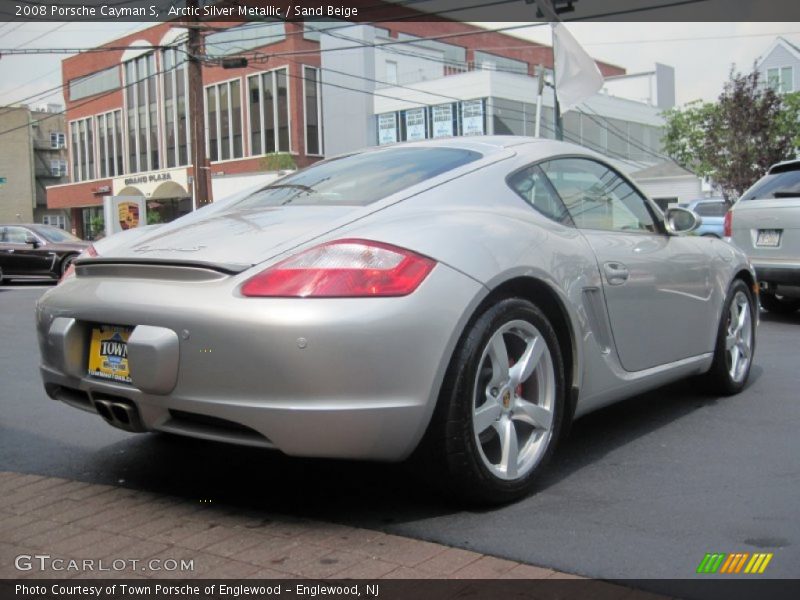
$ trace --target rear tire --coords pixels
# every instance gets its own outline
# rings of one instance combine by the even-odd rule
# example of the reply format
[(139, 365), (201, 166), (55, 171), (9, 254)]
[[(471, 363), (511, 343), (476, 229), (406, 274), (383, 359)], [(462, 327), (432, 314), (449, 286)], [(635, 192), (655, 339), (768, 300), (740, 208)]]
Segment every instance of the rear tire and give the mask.
[(791, 314), (800, 309), (800, 299), (782, 297), (768, 292), (762, 292), (760, 295), (760, 306), (769, 312), (776, 314), (785, 315)]
[(719, 327), (713, 363), (711, 368), (705, 377), (710, 392), (720, 395), (732, 395), (740, 392), (746, 384), (749, 375), (756, 344), (755, 330), (756, 316), (756, 304), (750, 287), (740, 279), (736, 279), (732, 283), (725, 301)]
[(461, 339), (448, 370), (428, 437), (431, 443), (427, 451), (447, 491), (461, 502), (488, 505), (507, 503), (528, 494), (534, 485), (536, 477), (552, 455), (561, 431), (565, 404), (564, 367), (556, 334), (545, 315), (532, 303), (517, 297), (499, 301), (480, 316)]

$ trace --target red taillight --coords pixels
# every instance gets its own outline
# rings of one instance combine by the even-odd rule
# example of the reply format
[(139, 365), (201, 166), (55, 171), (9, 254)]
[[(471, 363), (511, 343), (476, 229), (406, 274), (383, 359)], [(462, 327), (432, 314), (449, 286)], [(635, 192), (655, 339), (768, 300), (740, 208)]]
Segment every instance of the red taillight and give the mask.
[[(97, 252), (93, 245), (91, 245), (82, 252), (77, 256), (75, 260), (83, 258), (99, 256)], [(59, 281), (59, 283), (75, 275), (75, 271), (74, 260), (68, 267), (63, 274)]]
[(732, 237), (732, 228), (733, 214), (731, 210), (729, 210), (725, 215), (723, 223), (723, 233), (724, 237)]
[(406, 296), (416, 290), (436, 264), (433, 260), (404, 249), (382, 243), (364, 240), (340, 240), (314, 247), (269, 268), (245, 282), (241, 289), (242, 295), (251, 297), (372, 297)]

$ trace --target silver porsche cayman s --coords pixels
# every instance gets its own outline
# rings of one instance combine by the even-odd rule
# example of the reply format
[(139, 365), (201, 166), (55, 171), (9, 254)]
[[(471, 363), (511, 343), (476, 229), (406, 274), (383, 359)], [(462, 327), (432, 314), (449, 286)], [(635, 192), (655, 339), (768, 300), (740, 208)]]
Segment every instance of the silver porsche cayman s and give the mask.
[(462, 499), (487, 503), (508, 501), (527, 493), (570, 420), (605, 405), (686, 376), (702, 375), (714, 394), (734, 394), (745, 386), (753, 359), (757, 318), (755, 276), (744, 254), (722, 240), (691, 235), (697, 216), (680, 208), (662, 212), (602, 156), (567, 143), (518, 137), (476, 137), (399, 144), (328, 159), (253, 191), (212, 204), (167, 225), (127, 231), (99, 242), (74, 263), (75, 269), (37, 303), (42, 378), (48, 395), (129, 431), (160, 431), (279, 450), (289, 455), (395, 461), (419, 454)]

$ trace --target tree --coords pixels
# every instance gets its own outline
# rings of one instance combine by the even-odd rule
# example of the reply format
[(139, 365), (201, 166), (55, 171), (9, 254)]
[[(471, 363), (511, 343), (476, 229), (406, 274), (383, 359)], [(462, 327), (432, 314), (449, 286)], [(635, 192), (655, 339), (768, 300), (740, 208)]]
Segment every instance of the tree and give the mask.
[(708, 177), (718, 185), (729, 202), (737, 198), (767, 171), (772, 164), (794, 157), (796, 148), (800, 145), (800, 99), (797, 94), (782, 97), (762, 82), (756, 69), (748, 74), (735, 73), (732, 69), (730, 77), (717, 101), (713, 103), (694, 102), (681, 109), (671, 109), (665, 113), (666, 125), (664, 144), (666, 153), (680, 165), (702, 177)]

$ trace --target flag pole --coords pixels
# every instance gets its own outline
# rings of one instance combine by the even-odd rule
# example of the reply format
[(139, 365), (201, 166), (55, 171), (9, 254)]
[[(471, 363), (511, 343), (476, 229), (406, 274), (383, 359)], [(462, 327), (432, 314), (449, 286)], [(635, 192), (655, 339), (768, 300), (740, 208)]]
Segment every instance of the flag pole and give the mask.
[(556, 39), (554, 31), (554, 23), (551, 22), (552, 49), (553, 55), (553, 82), (552, 84), (554, 96), (554, 115), (555, 137), (556, 140), (563, 141), (563, 122), (560, 109), (556, 84), (557, 79), (556, 74), (556, 70), (558, 66), (556, 63)]

